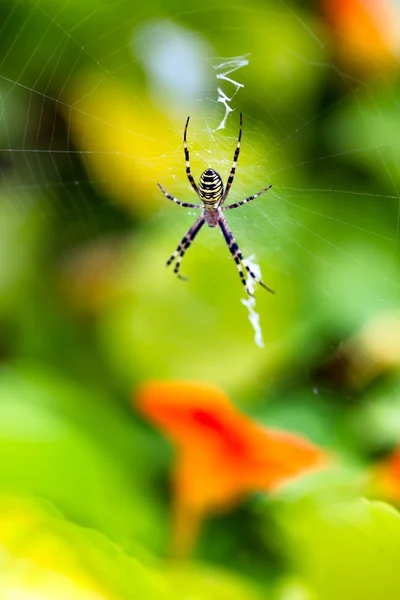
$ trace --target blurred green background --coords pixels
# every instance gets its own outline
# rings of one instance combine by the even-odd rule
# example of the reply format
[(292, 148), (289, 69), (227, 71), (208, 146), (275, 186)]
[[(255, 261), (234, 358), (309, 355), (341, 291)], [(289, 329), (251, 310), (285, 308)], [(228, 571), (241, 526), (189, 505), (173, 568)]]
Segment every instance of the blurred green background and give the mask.
[[(397, 4), (372, 2), (367, 17), (361, 2), (215, 1), (193, 6), (178, 0), (147, 2), (40, 1), (0, 3), (0, 485), (4, 534), (3, 595), (39, 589), (42, 598), (97, 598), (275, 598), (284, 600), (398, 597), (400, 583), (389, 566), (399, 559), (395, 541), (400, 534), (397, 513), (388, 507), (359, 499), (361, 495), (397, 501), (370, 483), (375, 466), (395, 449), (400, 440), (400, 252), (399, 141), (400, 137), (398, 57), (400, 20), (387, 17)], [(137, 415), (131, 406), (137, 386), (146, 379), (195, 379), (220, 385), (240, 409), (265, 424), (300, 432), (332, 452), (337, 466), (334, 475), (311, 479), (274, 498), (254, 497), (229, 514), (211, 517), (201, 532), (194, 556), (185, 566), (166, 563), (170, 536), (170, 473), (174, 454), (166, 441)], [(277, 295), (255, 291), (265, 347), (256, 346), (236, 268), (219, 231), (204, 228), (181, 265), (190, 282), (178, 281), (164, 263), (195, 219), (194, 211), (178, 208), (160, 194), (157, 182), (183, 201), (197, 201), (185, 177), (182, 137), (186, 116), (191, 115), (188, 140), (195, 179), (209, 165), (227, 178), (238, 134), (240, 111), (244, 120), (242, 151), (229, 201), (236, 202), (272, 183), (274, 188), (250, 204), (226, 215), (245, 257), (255, 254), (265, 282)], [(381, 566), (382, 527), (392, 542)], [(224, 96), (230, 109), (224, 128)], [(378, 587), (360, 575), (365, 568)], [(50, 582), (48, 570), (64, 574)], [(345, 546), (350, 554), (335, 562)]]

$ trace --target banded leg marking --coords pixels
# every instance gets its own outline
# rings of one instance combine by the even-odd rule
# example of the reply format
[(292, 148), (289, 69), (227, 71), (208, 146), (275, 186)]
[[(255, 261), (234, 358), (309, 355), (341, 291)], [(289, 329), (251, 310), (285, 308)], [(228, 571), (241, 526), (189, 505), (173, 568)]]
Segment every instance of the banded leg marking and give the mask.
[(183, 202), (179, 200), (171, 195), (164, 189), (160, 183), (156, 183), (164, 195), (169, 199), (175, 203), (183, 207), (190, 208), (195, 208), (199, 209), (202, 208), (201, 205), (197, 204)]
[[(263, 283), (262, 280), (260, 280), (246, 263), (243, 263), (250, 276), (259, 284), (270, 293), (275, 294), (275, 291), (270, 288)], [(243, 257), (241, 257), (241, 260), (243, 260)]]
[(183, 141), (185, 158), (186, 170), (186, 174), (190, 183), (197, 194), (199, 194), (199, 191), (191, 172), (189, 153), (186, 140), (187, 136), (187, 131), (190, 118), (190, 116), (188, 116), (185, 126), (184, 130), (184, 134)]
[(240, 124), (238, 140), (234, 155), (233, 161), (229, 177), (228, 178), (224, 194), (221, 200), (221, 205), (225, 201), (228, 195), (235, 176), (236, 167), (240, 151), (240, 147), (242, 135), (243, 124), (242, 113), (240, 113)]
[(248, 288), (247, 283), (245, 278), (241, 261), (243, 258), (240, 251), (237, 243), (225, 219), (221, 216), (218, 221), (222, 232), (231, 254), (236, 264), (238, 270), (239, 276), (244, 287), (249, 296), (253, 295)]
[(244, 261), (244, 259), (232, 232), (229, 227), (224, 217), (220, 216), (218, 221), (223, 234), (229, 249), (235, 261), (239, 274), (240, 278), (245, 289), (249, 296), (253, 295), (249, 290), (243, 271), (242, 263), (251, 277), (265, 289), (271, 293), (275, 293), (272, 289), (266, 286), (256, 275), (252, 270)]
[(204, 224), (205, 220), (203, 216), (200, 216), (182, 239), (178, 246), (166, 263), (166, 266), (169, 266), (176, 258), (176, 263), (174, 269), (174, 273), (181, 279), (186, 280), (188, 279), (179, 274), (180, 265), (184, 255), (192, 243), (194, 239)]
[(241, 201), (225, 206), (221, 207), (222, 210), (227, 210), (236, 208), (241, 206), (259, 197), (260, 196), (272, 187), (272, 184), (271, 184), (256, 194), (253, 195)]

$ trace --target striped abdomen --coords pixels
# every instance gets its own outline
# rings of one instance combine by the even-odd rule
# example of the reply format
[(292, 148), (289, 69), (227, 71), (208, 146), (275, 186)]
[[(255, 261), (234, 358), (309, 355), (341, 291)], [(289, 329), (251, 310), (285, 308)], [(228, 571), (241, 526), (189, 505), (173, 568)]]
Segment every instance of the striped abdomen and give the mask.
[(208, 169), (202, 173), (200, 178), (198, 187), (201, 201), (202, 201), (204, 208), (215, 208), (221, 199), (223, 192), (223, 183), (219, 174), (214, 169)]

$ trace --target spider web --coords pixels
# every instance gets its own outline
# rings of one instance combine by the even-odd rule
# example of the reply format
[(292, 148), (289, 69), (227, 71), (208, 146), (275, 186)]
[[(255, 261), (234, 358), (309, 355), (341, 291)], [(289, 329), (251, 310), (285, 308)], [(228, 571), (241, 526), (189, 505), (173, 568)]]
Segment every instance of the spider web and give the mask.
[[(262, 268), (263, 281), (277, 291), (277, 297), (262, 297), (263, 291), (257, 290), (261, 321), (267, 331), (266, 347), (282, 342), (269, 334), (271, 318), (281, 297), (295, 314), (299, 330), (305, 318), (318, 320), (319, 313), (307, 314), (307, 303), (343, 312), (343, 329), (383, 311), (399, 310), (399, 233), (400, 223), (398, 139), (395, 123), (398, 109), (397, 86), (391, 75), (364, 81), (333, 59), (328, 36), (314, 14), (293, 3), (273, 1), (264, 5), (214, 2), (186, 10), (169, 3), (163, 11), (155, 1), (134, 9), (131, 2), (42, 2), (1, 4), (0, 119), (0, 165), (2, 230), (15, 239), (15, 265), (3, 256), (2, 290), (21, 277), (33, 251), (57, 261), (67, 256), (67, 272), (76, 272), (96, 263), (117, 277), (120, 294), (132, 286), (149, 294), (151, 276), (172, 288), (173, 298), (182, 295), (201, 311), (203, 305), (218, 306), (218, 298), (200, 293), (193, 274), (196, 263), (211, 277), (210, 291), (220, 274), (241, 319), (245, 319), (235, 265), (214, 230), (201, 234), (183, 261), (183, 269), (192, 277), (186, 289), (165, 281), (174, 274), (163, 272), (164, 262), (194, 220), (194, 211), (178, 209), (161, 196), (155, 184), (160, 181), (171, 194), (185, 201), (196, 201), (185, 177), (181, 138), (187, 114), (191, 115), (188, 138), (195, 179), (209, 165), (227, 179), (238, 134), (238, 112), (245, 112), (242, 150), (230, 202), (245, 198), (272, 182), (274, 188), (249, 205), (227, 213), (229, 223), (245, 256), (255, 255)], [(32, 231), (45, 230), (45, 248), (35, 248)], [(163, 240), (163, 250), (152, 251), (155, 238)], [(210, 333), (214, 324), (206, 321), (199, 326)], [(189, 333), (194, 339), (200, 332), (193, 326)], [(79, 254), (86, 243), (90, 254)], [(368, 298), (359, 311), (360, 298)]]

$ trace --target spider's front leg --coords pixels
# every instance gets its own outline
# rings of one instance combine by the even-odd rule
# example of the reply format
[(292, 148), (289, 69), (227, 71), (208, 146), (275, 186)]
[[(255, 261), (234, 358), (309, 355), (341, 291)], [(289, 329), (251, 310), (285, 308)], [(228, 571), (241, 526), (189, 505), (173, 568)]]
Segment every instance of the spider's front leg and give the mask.
[(169, 199), (180, 206), (187, 208), (195, 208), (200, 209), (202, 205), (196, 204), (183, 202), (171, 195), (166, 191), (160, 183), (156, 183), (164, 195)]
[(272, 184), (269, 185), (259, 192), (245, 199), (235, 203), (221, 207), (221, 210), (225, 211), (237, 208), (257, 198), (263, 194), (267, 191), (272, 187)]
[(177, 248), (165, 264), (168, 266), (176, 259), (176, 263), (174, 268), (174, 272), (179, 278), (183, 280), (187, 280), (187, 278), (181, 275), (179, 272), (181, 262), (185, 253), (188, 249), (196, 236), (205, 222), (204, 216), (200, 216), (182, 239)]

